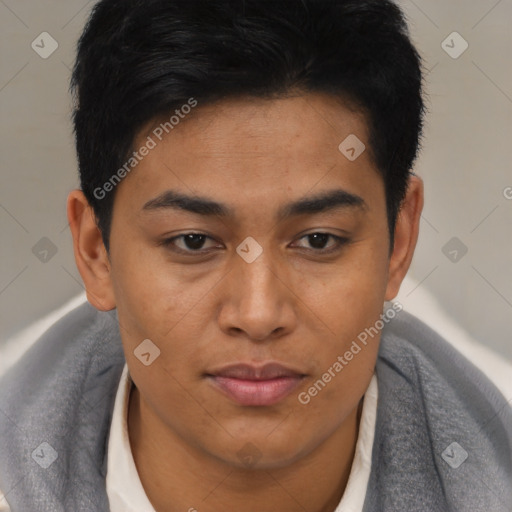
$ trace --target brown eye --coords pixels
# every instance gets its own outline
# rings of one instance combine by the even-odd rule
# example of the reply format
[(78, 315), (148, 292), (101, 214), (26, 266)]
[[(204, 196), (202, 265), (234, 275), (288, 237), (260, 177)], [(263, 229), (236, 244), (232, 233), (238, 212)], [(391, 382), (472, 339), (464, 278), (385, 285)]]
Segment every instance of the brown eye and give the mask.
[[(315, 232), (304, 236), (299, 240), (306, 240), (310, 247), (299, 246), (312, 251), (320, 253), (328, 253), (333, 252), (340, 249), (342, 246), (348, 242), (347, 238), (337, 236), (330, 233), (320, 232)], [(326, 248), (329, 239), (333, 239), (335, 242)]]
[(182, 238), (187, 249), (198, 250), (202, 248), (207, 237), (205, 235), (197, 234), (188, 234), (186, 235), (182, 235), (181, 239)]
[(161, 244), (176, 252), (184, 254), (190, 254), (194, 255), (194, 253), (201, 254), (208, 252), (211, 247), (204, 249), (205, 242), (209, 239), (214, 240), (205, 234), (201, 233), (186, 233), (163, 241)]

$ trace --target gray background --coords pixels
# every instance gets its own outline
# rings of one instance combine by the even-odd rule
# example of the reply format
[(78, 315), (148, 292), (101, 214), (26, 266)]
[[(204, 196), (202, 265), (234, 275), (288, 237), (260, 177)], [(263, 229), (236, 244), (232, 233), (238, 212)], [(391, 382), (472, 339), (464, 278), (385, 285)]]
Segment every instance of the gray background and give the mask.
[[(512, 315), (512, 193), (504, 194), (512, 184), (512, 65), (512, 0), (447, 1), (437, 0), (402, 0), (401, 4), (407, 14), (413, 39), (425, 60), (429, 112), (425, 129), (424, 148), (414, 170), (425, 179), (426, 199), (419, 244), (410, 273), (421, 284), (401, 293), (409, 297), (422, 287), (435, 295), (444, 309), (476, 339), (511, 359), (510, 322)], [(71, 100), (67, 92), (75, 45), (93, 3), (75, 0), (53, 1), (0, 0), (0, 84), (1, 142), (0, 227), (1, 231), (0, 308), (1, 341), (82, 291), (81, 279), (75, 267), (65, 209), (66, 194), (78, 185), (77, 172), (70, 119)], [(43, 32), (48, 32), (58, 43), (58, 48), (48, 59), (42, 59), (30, 45)], [(442, 41), (458, 50), (460, 40), (447, 38), (455, 30), (470, 46), (457, 60), (443, 50)], [(41, 249), (50, 251), (41, 257)]]

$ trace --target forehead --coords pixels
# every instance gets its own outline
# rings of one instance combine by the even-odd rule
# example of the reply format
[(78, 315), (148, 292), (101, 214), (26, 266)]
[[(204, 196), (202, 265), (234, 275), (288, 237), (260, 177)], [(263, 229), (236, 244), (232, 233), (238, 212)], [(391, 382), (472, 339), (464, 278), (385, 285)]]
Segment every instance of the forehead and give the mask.
[[(161, 130), (169, 116), (154, 120), (142, 130), (136, 140), (134, 148), (142, 147), (150, 138), (155, 144), (153, 149), (121, 183), (116, 194), (129, 199), (130, 209), (142, 209), (147, 202), (169, 189), (190, 195), (208, 196), (239, 210), (250, 200), (253, 214), (255, 205), (278, 209), (278, 204), (316, 192), (336, 188), (364, 197), (363, 192), (382, 185), (380, 175), (373, 163), (368, 141), (368, 129), (365, 116), (334, 97), (318, 94), (309, 94), (276, 99), (237, 98), (204, 105), (198, 104), (192, 112), (182, 116), (172, 129)], [(359, 141), (366, 149), (354, 161), (346, 157), (344, 140)]]
[[(339, 144), (350, 134), (356, 135), (360, 140), (368, 140), (368, 128), (365, 114), (360, 110), (354, 108), (349, 102), (330, 95), (318, 93), (300, 94), (273, 99), (265, 99), (250, 97), (231, 98), (204, 105), (199, 102), (197, 107), (187, 115), (182, 115), (180, 119), (173, 117), (179, 123), (173, 127), (170, 134), (180, 149), (192, 151), (196, 158), (248, 158), (256, 157), (289, 158), (322, 152), (325, 156), (331, 154), (337, 157)], [(169, 119), (170, 115), (164, 115), (153, 121), (143, 129), (138, 139), (141, 143), (148, 135), (158, 139), (166, 136), (169, 129), (162, 128)], [(370, 149), (366, 144), (369, 156)]]

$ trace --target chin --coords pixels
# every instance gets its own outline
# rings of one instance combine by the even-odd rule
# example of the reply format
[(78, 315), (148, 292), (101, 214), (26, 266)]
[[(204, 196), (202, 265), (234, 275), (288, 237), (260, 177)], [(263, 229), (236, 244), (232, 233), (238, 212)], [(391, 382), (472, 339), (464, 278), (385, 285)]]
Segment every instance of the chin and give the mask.
[[(284, 436), (280, 436), (269, 440), (268, 431), (266, 434), (258, 436), (250, 436), (246, 434), (243, 438), (233, 437), (233, 443), (225, 450), (212, 450), (211, 453), (228, 465), (233, 466), (239, 469), (254, 470), (273, 470), (287, 467), (306, 455), (307, 453), (301, 443), (300, 439), (296, 439), (296, 444), (292, 445), (289, 443), (291, 436), (290, 432)], [(282, 437), (286, 438), (288, 444), (284, 444)]]

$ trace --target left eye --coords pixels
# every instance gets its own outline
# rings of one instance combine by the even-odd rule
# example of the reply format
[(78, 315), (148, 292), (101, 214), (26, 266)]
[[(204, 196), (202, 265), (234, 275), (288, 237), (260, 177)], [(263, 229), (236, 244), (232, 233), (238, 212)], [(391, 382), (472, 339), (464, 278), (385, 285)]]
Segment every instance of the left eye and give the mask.
[[(316, 252), (330, 252), (337, 249), (342, 245), (347, 242), (346, 238), (341, 237), (328, 233), (318, 232), (308, 234), (300, 238), (300, 240), (307, 239), (310, 244), (315, 251)], [(325, 249), (325, 246), (330, 237), (336, 242), (330, 247)]]

